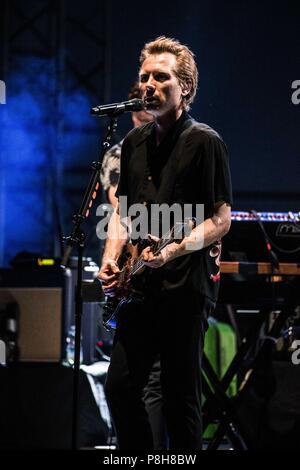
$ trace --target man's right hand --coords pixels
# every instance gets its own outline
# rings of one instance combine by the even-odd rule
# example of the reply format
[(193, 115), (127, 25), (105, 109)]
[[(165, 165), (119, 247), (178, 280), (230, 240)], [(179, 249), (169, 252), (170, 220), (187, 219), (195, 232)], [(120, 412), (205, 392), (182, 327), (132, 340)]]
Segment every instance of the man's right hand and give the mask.
[(103, 290), (105, 295), (110, 296), (114, 296), (115, 289), (118, 283), (118, 275), (120, 271), (116, 261), (111, 259), (105, 259), (103, 263), (98, 274), (98, 279), (101, 281)]

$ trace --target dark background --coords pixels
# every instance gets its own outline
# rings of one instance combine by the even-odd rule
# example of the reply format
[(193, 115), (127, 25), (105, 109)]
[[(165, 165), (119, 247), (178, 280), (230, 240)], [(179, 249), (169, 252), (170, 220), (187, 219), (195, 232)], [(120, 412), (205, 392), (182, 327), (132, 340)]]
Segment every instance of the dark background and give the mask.
[[(198, 1), (168, 1), (156, 3), (88, 0), (84, 1), (57, 0), (47, 1), (20, 0), (0, 3), (1, 62), (0, 77), (6, 84), (6, 105), (0, 105), (1, 132), (0, 247), (0, 265), (7, 265), (12, 257), (21, 250), (57, 256), (60, 252), (59, 233), (69, 234), (72, 214), (77, 211), (89, 174), (90, 163), (97, 158), (106, 121), (89, 117), (90, 106), (127, 99), (128, 90), (138, 71), (138, 57), (143, 44), (159, 35), (171, 36), (190, 46), (196, 55), (200, 75), (199, 90), (191, 111), (193, 117), (212, 126), (222, 135), (228, 146), (230, 156), (234, 194), (234, 209), (281, 211), (300, 211), (299, 166), (300, 140), (300, 106), (292, 103), (292, 82), (300, 79), (300, 42), (299, 38), (300, 6), (294, 2)], [(98, 261), (99, 243), (95, 234), (97, 219), (94, 208), (92, 219), (85, 225), (89, 235), (87, 252)], [(120, 117), (116, 140), (131, 128), (129, 114)]]

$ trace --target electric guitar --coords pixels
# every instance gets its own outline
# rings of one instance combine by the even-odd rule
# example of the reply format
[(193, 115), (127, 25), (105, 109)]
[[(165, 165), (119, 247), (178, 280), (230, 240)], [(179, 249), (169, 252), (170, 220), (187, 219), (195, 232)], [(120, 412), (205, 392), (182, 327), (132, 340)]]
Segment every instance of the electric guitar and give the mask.
[[(141, 282), (139, 287), (138, 277), (142, 274), (146, 267), (142, 258), (141, 253), (146, 246), (142, 244), (133, 245), (128, 244), (125, 248), (118, 262), (120, 270), (118, 277), (118, 283), (115, 289), (114, 296), (107, 296), (103, 308), (103, 327), (108, 330), (115, 329), (120, 311), (124, 305), (132, 302), (137, 303), (143, 302), (144, 298)], [(176, 223), (174, 227), (166, 234), (156, 242), (151, 243), (152, 252), (156, 256), (160, 254), (163, 249), (169, 244), (173, 242), (180, 242), (187, 232), (187, 228), (191, 230), (189, 221), (184, 223)]]

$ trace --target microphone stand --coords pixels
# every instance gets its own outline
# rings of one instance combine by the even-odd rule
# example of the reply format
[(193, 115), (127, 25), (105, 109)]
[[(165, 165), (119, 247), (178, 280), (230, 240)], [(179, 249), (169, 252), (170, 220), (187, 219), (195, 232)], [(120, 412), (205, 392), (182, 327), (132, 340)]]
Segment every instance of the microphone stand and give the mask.
[(92, 163), (92, 174), (89, 183), (87, 187), (78, 213), (74, 215), (72, 220), (74, 225), (71, 235), (63, 238), (66, 243), (66, 247), (62, 261), (62, 267), (67, 266), (70, 255), (74, 246), (76, 246), (78, 255), (77, 278), (77, 282), (75, 298), (75, 346), (74, 365), (73, 388), (72, 417), (72, 450), (77, 450), (78, 412), (78, 395), (79, 383), (80, 361), (81, 323), (82, 315), (82, 277), (83, 253), (85, 246), (86, 235), (81, 228), (81, 224), (89, 217), (91, 208), (100, 187), (100, 172), (104, 155), (110, 146), (112, 137), (117, 127), (117, 118), (120, 113), (112, 113), (108, 115), (110, 119), (106, 136), (103, 141), (101, 150), (98, 161)]
[(254, 215), (254, 216), (262, 232), (270, 261), (271, 269), (272, 274), (274, 274), (274, 270), (279, 269), (279, 263), (278, 258), (276, 254), (272, 249), (272, 246), (269, 238), (266, 232), (265, 228), (259, 215), (256, 210), (253, 209), (249, 211)]
[[(253, 209), (249, 211), (254, 215), (263, 235), (270, 262), (271, 270), (271, 274), (269, 277), (269, 281), (271, 285), (272, 305), (272, 311), (276, 310), (275, 309), (275, 284), (273, 276), (278, 268), (279, 270), (279, 262), (278, 258), (276, 254), (272, 249), (272, 245), (259, 214)], [(270, 327), (265, 324), (264, 330), (267, 330), (266, 334), (268, 335)]]

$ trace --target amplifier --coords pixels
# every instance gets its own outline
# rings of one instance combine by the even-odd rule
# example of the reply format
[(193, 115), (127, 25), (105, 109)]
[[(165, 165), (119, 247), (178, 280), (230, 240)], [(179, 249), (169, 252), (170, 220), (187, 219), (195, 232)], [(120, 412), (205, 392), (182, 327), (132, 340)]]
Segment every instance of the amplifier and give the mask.
[[(77, 281), (77, 262), (76, 258), (70, 258), (70, 267), (65, 269), (55, 266), (40, 265), (40, 267), (28, 267), (25, 262), (22, 267), (11, 269), (0, 269), (0, 339), (4, 336), (8, 305), (13, 310), (16, 317), (18, 340), (20, 354), (19, 361), (24, 362), (51, 362), (58, 363), (64, 360), (65, 353), (66, 339), (71, 326), (75, 323), (75, 293)], [(87, 298), (86, 283), (93, 280), (99, 269), (89, 258), (83, 258), (83, 284), (82, 335), (82, 344), (83, 362), (88, 365), (99, 359), (96, 347), (101, 328), (101, 318), (102, 312), (99, 305), (102, 291), (99, 283), (94, 302)]]
[(269, 253), (267, 244), (270, 244), (272, 250), (277, 256), (279, 262), (287, 263), (300, 263), (300, 213), (288, 212), (257, 212), (253, 211), (247, 212), (237, 211), (233, 211), (231, 228), (229, 232), (223, 239), (222, 261), (230, 261), (269, 262)]
[(17, 324), (17, 340), (20, 351), (19, 360), (23, 362), (60, 362), (63, 356), (64, 340), (64, 309), (67, 273), (60, 269), (53, 268), (45, 269), (0, 269), (0, 321), (6, 311), (7, 305), (14, 305), (18, 313), (16, 320)]

